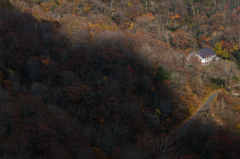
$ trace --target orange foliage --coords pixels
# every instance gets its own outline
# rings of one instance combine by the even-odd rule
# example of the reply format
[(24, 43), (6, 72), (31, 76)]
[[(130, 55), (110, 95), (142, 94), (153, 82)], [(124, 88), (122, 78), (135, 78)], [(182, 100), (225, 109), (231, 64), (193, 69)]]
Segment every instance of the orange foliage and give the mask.
[(152, 13), (148, 13), (148, 16), (153, 17), (153, 14)]
[(152, 13), (148, 13), (149, 20), (153, 20), (154, 18), (153, 14)]
[(204, 35), (201, 35), (198, 41), (198, 43), (202, 46), (200, 47), (204, 47), (209, 44), (209, 40), (211, 40), (211, 38), (206, 36), (207, 35), (202, 34)]
[(206, 41), (207, 37), (207, 36), (203, 34), (204, 35), (201, 35), (198, 42), (201, 43), (202, 41)]
[(47, 58), (44, 60), (41, 54), (42, 63), (44, 67), (48, 67), (50, 62), (51, 62), (51, 59), (49, 58)]
[(155, 92), (155, 88), (153, 87), (151, 87), (151, 90)]
[(167, 86), (171, 84), (171, 82), (167, 80), (165, 80), (163, 81), (166, 86), (167, 84)]
[(236, 11), (239, 11), (240, 9), (240, 7), (236, 8)]
[(171, 17), (172, 21), (174, 18), (179, 18), (179, 17), (178, 13), (177, 15)]
[(206, 40), (207, 42), (212, 38), (207, 38)]
[(41, 3), (40, 6), (43, 11), (46, 12), (50, 10), (51, 6), (50, 5), (52, 4), (48, 3), (47, 4), (45, 3)]
[(93, 5), (90, 3), (86, 3), (86, 6), (84, 8), (84, 12), (87, 13), (92, 9)]

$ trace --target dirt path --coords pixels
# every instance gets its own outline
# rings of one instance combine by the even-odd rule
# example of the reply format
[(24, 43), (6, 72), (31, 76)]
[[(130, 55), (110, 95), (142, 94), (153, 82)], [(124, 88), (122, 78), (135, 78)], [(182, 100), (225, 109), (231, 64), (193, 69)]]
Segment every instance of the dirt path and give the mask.
[(207, 100), (199, 110), (186, 122), (177, 130), (176, 131), (176, 132), (180, 132), (180, 133), (184, 131), (197, 117), (199, 117), (202, 112), (208, 108), (210, 104), (213, 100), (220, 92), (217, 92), (209, 96)]
[[(219, 89), (215, 91), (210, 94), (205, 102), (202, 106), (198, 108), (199, 109), (186, 120), (173, 131), (166, 136), (169, 136), (170, 137), (176, 134), (180, 135), (181, 134), (185, 131), (188, 126), (198, 117), (199, 117), (202, 112), (207, 109), (210, 104), (213, 100), (221, 91), (221, 89)], [(232, 88), (230, 89), (225, 90), (227, 91), (231, 91), (231, 90), (236, 88), (240, 86), (239, 83), (238, 85), (234, 85), (228, 88)]]
[(208, 108), (208, 107), (215, 97), (219, 94), (221, 90), (217, 90), (215, 91), (209, 95), (207, 99), (204, 104), (200, 107), (199, 106), (198, 110), (187, 119), (173, 131), (169, 134), (166, 136), (171, 136), (175, 134), (180, 134), (195, 120), (204, 110)]

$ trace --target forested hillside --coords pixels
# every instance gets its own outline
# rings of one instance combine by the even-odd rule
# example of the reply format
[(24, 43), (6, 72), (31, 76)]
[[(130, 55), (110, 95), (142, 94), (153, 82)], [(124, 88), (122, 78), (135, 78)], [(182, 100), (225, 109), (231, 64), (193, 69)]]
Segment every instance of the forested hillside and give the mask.
[[(240, 35), (240, 2), (236, 0), (192, 0), (161, 0), (155, 1), (141, 0), (87, 0), (0, 0), (0, 141), (0, 158), (24, 158), (109, 159), (158, 159), (162, 158), (195, 159), (217, 158), (236, 159), (240, 157), (239, 149), (240, 143), (240, 99), (226, 92), (219, 95), (212, 104), (207, 112), (197, 119), (186, 132), (178, 139), (168, 138), (168, 134), (172, 132), (201, 106), (211, 92), (239, 83), (240, 77), (239, 65)], [(206, 66), (202, 66), (194, 57), (187, 61), (186, 57), (193, 51), (204, 47), (208, 47), (214, 50), (221, 59)]]

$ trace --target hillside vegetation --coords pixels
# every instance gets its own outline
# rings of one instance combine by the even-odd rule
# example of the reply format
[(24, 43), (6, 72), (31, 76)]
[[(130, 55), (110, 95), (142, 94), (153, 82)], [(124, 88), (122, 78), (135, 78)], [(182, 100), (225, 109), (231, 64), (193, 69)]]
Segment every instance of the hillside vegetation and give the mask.
[[(232, 85), (237, 84), (240, 78), (239, 65), (240, 34), (239, 30), (240, 22), (240, 3), (236, 0), (206, 1), (174, 0), (150, 1), (146, 0), (120, 1), (91, 0), (87, 1), (79, 0), (2, 0), (0, 4), (0, 138), (0, 157), (5, 158), (48, 158), (111, 159), (190, 158), (198, 159), (213, 158), (240, 158), (238, 149), (240, 142), (239, 98), (223, 93), (214, 102), (209, 114), (201, 117), (177, 140), (165, 137), (181, 123), (194, 113), (212, 91)], [(195, 59), (185, 60), (190, 52), (203, 47), (211, 47), (222, 59), (203, 67)], [(214, 120), (213, 115), (219, 120)]]

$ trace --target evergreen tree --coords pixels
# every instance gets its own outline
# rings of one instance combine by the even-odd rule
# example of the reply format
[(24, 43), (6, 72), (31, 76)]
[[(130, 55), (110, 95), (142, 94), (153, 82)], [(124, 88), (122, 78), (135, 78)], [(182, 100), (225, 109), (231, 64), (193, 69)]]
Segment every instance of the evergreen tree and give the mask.
[(170, 80), (171, 76), (171, 73), (165, 70), (160, 66), (160, 68), (159, 66), (157, 70), (156, 79), (159, 81)]

